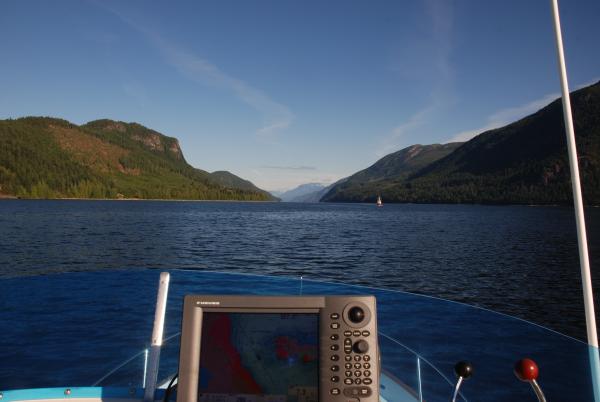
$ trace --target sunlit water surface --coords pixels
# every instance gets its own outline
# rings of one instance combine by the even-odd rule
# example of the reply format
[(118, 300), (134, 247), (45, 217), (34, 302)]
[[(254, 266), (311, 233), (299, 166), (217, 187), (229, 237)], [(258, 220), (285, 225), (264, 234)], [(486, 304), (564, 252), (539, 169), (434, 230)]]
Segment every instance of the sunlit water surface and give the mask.
[[(573, 209), (562, 207), (447, 205), (386, 205), (382, 208), (364, 204), (327, 204), (123, 201), (35, 201), (11, 200), (0, 202), (0, 278), (74, 271), (152, 268), (161, 269), (170, 268), (246, 272), (324, 279), (410, 291), (478, 305), (527, 319), (581, 339), (586, 337)], [(586, 210), (593, 278), (600, 274), (600, 208)]]

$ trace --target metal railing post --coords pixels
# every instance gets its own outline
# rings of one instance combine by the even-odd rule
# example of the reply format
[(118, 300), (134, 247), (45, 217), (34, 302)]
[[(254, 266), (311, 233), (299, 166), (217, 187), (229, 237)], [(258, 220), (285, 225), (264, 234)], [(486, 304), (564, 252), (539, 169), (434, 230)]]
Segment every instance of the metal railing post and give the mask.
[(418, 355), (417, 358), (417, 364), (418, 384), (418, 394), (419, 402), (423, 402), (422, 391), (422, 387), (421, 370), (420, 359)]
[(144, 348), (144, 360), (143, 377), (143, 381), (142, 388), (146, 388), (147, 375), (148, 361), (148, 353), (149, 351), (147, 347), (145, 350)]
[(144, 402), (150, 402), (154, 401), (154, 396), (156, 388), (160, 358), (160, 352), (163, 340), (164, 322), (165, 318), (169, 281), (169, 273), (163, 272), (160, 276), (155, 315), (153, 331), (148, 363), (147, 379), (144, 394)]

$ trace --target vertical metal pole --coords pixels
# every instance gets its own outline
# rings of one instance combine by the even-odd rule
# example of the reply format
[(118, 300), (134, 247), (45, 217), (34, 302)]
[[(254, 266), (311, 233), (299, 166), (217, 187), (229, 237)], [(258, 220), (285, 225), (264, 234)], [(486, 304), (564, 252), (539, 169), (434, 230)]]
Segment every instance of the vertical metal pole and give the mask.
[(577, 154), (569, 92), (564, 55), (559, 13), (557, 0), (551, 0), (554, 19), (554, 26), (556, 38), (560, 79), (561, 81), (563, 109), (567, 139), (573, 195), (575, 205), (577, 233), (579, 242), (579, 251), (585, 310), (587, 329), (588, 344), (598, 348), (598, 342), (590, 271), (585, 222)]
[(169, 282), (169, 273), (163, 272), (160, 276), (155, 315), (149, 359), (147, 380), (144, 395), (144, 402), (152, 402), (154, 399), (154, 395), (156, 388), (158, 373), (160, 358), (160, 350), (162, 345), (165, 316)]
[(600, 402), (600, 390), (598, 384), (598, 372), (600, 372), (598, 365), (598, 341), (592, 288), (584, 213), (575, 138), (566, 69), (558, 4), (558, 0), (551, 0), (559, 69), (562, 93), (563, 110), (567, 139), (572, 187), (575, 211), (579, 253), (587, 331), (588, 344), (590, 348), (590, 362), (595, 401)]
[(422, 387), (421, 372), (420, 359), (418, 355), (417, 358), (417, 364), (418, 384), (418, 392), (419, 402), (423, 402), (422, 393)]
[(147, 373), (148, 363), (148, 353), (149, 351), (147, 347), (144, 351), (144, 362), (143, 377), (143, 381), (142, 388), (146, 388)]

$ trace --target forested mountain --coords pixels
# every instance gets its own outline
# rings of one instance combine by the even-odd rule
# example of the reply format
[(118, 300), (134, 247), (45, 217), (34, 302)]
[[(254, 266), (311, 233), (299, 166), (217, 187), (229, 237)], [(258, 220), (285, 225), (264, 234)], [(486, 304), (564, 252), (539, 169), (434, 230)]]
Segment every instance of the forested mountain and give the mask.
[(413, 145), (384, 157), (368, 168), (358, 172), (333, 186), (323, 197), (321, 201), (356, 201), (361, 202), (373, 200), (385, 189), (393, 186), (404, 181), (413, 173), (437, 160), (446, 156), (459, 147), (463, 143), (458, 142), (449, 144)]
[(239, 188), (231, 176), (228, 183), (222, 185), (221, 174), (213, 175), (189, 165), (185, 160), (176, 138), (166, 136), (136, 123), (127, 123), (108, 120), (98, 120), (79, 126), (60, 119), (44, 117), (29, 117), (13, 120), (0, 120), (0, 194), (28, 198), (138, 198), (142, 199), (271, 200), (272, 196), (261, 190), (249, 187), (246, 181), (236, 178), (245, 185)]
[(271, 194), (266, 191), (259, 188), (249, 181), (241, 178), (227, 171), (216, 171), (209, 174), (211, 180), (225, 187), (245, 190), (252, 191), (265, 194), (265, 196), (274, 198)]
[[(345, 183), (330, 190), (322, 200), (327, 201), (343, 201), (374, 202), (379, 193), (386, 202), (462, 203), (568, 204), (572, 202), (570, 176), (561, 99), (557, 99), (539, 111), (507, 126), (485, 132), (458, 147), (446, 156), (416, 170), (405, 177), (384, 177), (380, 180), (358, 179), (349, 187)], [(600, 205), (600, 82), (572, 93), (571, 97), (584, 199), (587, 205)], [(389, 155), (374, 165), (384, 161)], [(402, 150), (408, 152), (412, 147)]]

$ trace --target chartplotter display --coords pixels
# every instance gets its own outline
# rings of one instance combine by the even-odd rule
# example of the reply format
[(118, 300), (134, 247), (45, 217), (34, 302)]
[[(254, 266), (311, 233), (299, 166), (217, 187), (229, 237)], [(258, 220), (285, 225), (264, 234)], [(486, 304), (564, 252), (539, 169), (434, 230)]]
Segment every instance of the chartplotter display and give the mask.
[(200, 368), (198, 391), (200, 401), (212, 401), (216, 395), (229, 395), (239, 397), (253, 395), (264, 395), (276, 400), (288, 401), (299, 394), (316, 397), (318, 392), (319, 370), (319, 314), (267, 313), (222, 313), (214, 312), (204, 314), (202, 326)]
[(177, 398), (178, 402), (319, 402), (358, 400), (370, 402), (379, 401), (379, 356), (377, 340), (376, 309), (375, 298), (371, 296), (289, 296), (282, 297), (205, 295), (207, 296), (186, 296), (184, 303)]

